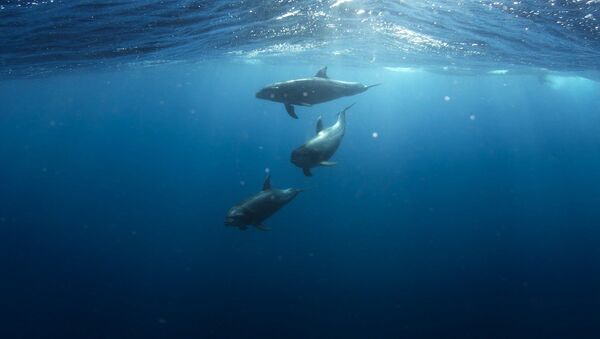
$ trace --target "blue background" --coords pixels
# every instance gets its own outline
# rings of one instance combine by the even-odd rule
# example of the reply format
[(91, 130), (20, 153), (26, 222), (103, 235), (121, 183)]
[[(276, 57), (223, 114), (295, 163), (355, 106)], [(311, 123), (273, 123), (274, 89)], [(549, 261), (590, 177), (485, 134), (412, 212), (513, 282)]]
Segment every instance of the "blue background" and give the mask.
[[(497, 76), (462, 76), (328, 65), (330, 78), (384, 84), (357, 96), (297, 110), (300, 120), (289, 119), (282, 105), (253, 98), (256, 90), (271, 82), (313, 75), (321, 65), (292, 67), (215, 61), (192, 65), (174, 65), (114, 72), (58, 75), (51, 78), (0, 81), (0, 266), (3, 272), (0, 279), (0, 336), (4, 338), (260, 337), (301, 338), (344, 337), (367, 338), (399, 337), (464, 338), (551, 337), (596, 338), (600, 330), (600, 230), (600, 143), (600, 84), (577, 77)], [(266, 223), (272, 232), (240, 231), (222, 225), (227, 208), (259, 190), (268, 167), (275, 187), (308, 189)], [(307, 178), (289, 162), (290, 151), (314, 135), (316, 118), (323, 114), (325, 126), (333, 124), (337, 112), (352, 102), (358, 103), (348, 112), (347, 135), (333, 159), (338, 166), (314, 169), (314, 177)]]

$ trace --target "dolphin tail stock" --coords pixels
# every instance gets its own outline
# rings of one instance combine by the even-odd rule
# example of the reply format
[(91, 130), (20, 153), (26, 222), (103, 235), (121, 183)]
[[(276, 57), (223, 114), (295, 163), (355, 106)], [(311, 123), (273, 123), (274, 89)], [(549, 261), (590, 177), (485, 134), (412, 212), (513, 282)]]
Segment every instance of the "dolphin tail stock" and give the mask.
[(297, 194), (304, 192), (308, 189), (304, 188), (295, 188), (294, 191)]
[(356, 102), (355, 102), (343, 109), (338, 115), (338, 120), (340, 121), (341, 119), (342, 123), (345, 123), (345, 114), (347, 110), (348, 110), (356, 104)]
[(353, 103), (345, 108), (343, 109), (341, 113), (344, 113), (356, 104), (356, 102)]

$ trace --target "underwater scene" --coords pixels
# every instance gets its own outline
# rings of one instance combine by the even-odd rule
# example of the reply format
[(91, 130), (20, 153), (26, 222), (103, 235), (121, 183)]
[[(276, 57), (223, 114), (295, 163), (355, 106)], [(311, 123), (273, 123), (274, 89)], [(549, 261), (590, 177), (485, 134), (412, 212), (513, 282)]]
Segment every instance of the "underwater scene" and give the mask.
[(4, 0), (0, 8), (0, 338), (600, 338), (600, 0), (503, 1), (301, 0), (258, 1)]

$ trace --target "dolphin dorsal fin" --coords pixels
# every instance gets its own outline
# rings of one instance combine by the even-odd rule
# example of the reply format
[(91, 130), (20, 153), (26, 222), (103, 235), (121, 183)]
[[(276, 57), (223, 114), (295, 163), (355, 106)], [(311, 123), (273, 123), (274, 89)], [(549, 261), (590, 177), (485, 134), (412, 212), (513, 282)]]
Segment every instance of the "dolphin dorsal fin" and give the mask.
[(272, 189), (271, 188), (271, 177), (268, 173), (264, 181), (262, 190), (264, 191)]
[(316, 124), (316, 134), (319, 134), (320, 131), (323, 130), (323, 126), (322, 117), (319, 117)]
[(322, 68), (315, 74), (315, 77), (323, 78), (328, 79), (327, 72), (327, 66), (326, 66)]

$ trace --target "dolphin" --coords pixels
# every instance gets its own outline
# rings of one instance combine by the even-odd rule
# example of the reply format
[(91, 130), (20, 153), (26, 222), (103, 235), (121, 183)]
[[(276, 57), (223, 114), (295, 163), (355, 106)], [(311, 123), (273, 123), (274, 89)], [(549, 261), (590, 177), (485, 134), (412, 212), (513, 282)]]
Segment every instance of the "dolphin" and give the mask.
[(324, 67), (316, 73), (314, 77), (286, 81), (272, 84), (265, 87), (256, 93), (256, 98), (279, 102), (283, 103), (288, 114), (294, 119), (298, 118), (295, 112), (294, 105), (309, 106), (329, 101), (346, 96), (350, 96), (364, 92), (368, 89), (380, 84), (367, 86), (360, 83), (335, 80), (329, 79), (327, 75), (327, 67)]
[(323, 129), (322, 118), (319, 116), (316, 127), (316, 136), (311, 139), (304, 144), (293, 151), (291, 155), (291, 162), (302, 169), (305, 176), (312, 176), (310, 169), (317, 166), (333, 166), (337, 163), (328, 161), (335, 152), (339, 146), (345, 133), (346, 121), (346, 111), (351, 108), (354, 104), (352, 104), (339, 113), (335, 124), (330, 127)]
[(268, 174), (264, 181), (262, 190), (258, 193), (250, 197), (237, 205), (230, 208), (225, 219), (225, 226), (237, 227), (241, 230), (247, 230), (247, 226), (251, 225), (261, 230), (265, 231), (270, 230), (263, 225), (263, 221), (272, 215), (285, 205), (294, 199), (302, 190), (293, 188), (283, 189), (271, 188), (270, 174)]

